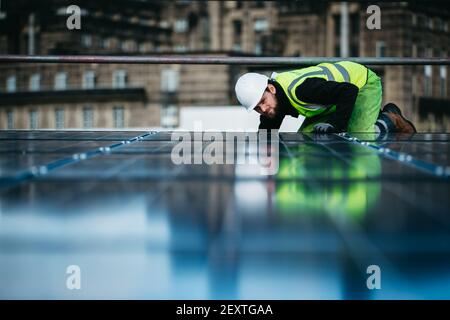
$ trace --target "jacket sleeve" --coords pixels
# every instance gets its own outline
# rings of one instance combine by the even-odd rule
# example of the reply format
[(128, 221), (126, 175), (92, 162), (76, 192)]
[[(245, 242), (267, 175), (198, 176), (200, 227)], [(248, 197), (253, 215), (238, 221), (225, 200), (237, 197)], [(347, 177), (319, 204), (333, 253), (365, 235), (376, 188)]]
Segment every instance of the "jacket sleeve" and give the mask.
[(339, 131), (347, 131), (348, 122), (352, 113), (356, 100), (359, 91), (358, 87), (353, 84), (346, 82), (339, 83), (341, 82), (330, 81), (320, 78), (309, 78), (296, 88), (296, 97), (302, 101), (309, 103), (315, 103), (325, 105), (336, 105), (336, 112), (329, 117), (328, 122), (332, 125)]

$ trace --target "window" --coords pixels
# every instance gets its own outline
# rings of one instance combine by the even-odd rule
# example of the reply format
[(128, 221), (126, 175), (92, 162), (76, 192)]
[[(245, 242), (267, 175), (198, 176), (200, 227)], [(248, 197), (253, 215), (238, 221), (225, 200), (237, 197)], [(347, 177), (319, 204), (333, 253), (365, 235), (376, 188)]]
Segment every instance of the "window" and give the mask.
[(161, 126), (167, 128), (173, 128), (177, 126), (178, 124), (178, 108), (174, 105), (169, 105), (162, 108), (161, 122)]
[(420, 57), (425, 57), (426, 53), (425, 55), (425, 48), (423, 46), (419, 45), (417, 48), (417, 56)]
[(412, 55), (410, 56), (414, 57), (417, 57), (418, 55), (418, 49), (417, 44), (413, 44), (412, 47)]
[(109, 49), (111, 46), (111, 39), (107, 38), (104, 38), (100, 39), (100, 48), (105, 49)]
[(7, 92), (16, 92), (17, 88), (17, 79), (15, 75), (11, 76), (10, 75), (7, 79), (7, 84), (6, 86)]
[(138, 51), (138, 47), (137, 42), (133, 40), (129, 40), (127, 46), (129, 51), (134, 52)]
[(420, 14), (417, 17), (417, 23), (419, 27), (423, 28), (427, 26), (427, 19), (424, 15)]
[(29, 115), (29, 128), (33, 130), (36, 129), (38, 129), (38, 111), (36, 110), (30, 110)]
[(7, 14), (6, 12), (2, 12), (1, 1), (0, 2), (0, 20), (5, 19), (7, 15)]
[(262, 19), (256, 19), (254, 23), (254, 31), (257, 32), (262, 32), (267, 30), (268, 28), (268, 21), (264, 18)]
[(14, 114), (12, 110), (8, 110), (7, 113), (7, 129), (12, 130), (10, 129), (14, 129)]
[(149, 47), (151, 47), (146, 43), (139, 43), (138, 47), (138, 51), (141, 53), (148, 52), (146, 51), (150, 51)]
[(55, 109), (55, 125), (56, 129), (63, 129), (65, 126), (64, 109), (62, 108), (59, 108)]
[(237, 43), (236, 42), (233, 46), (233, 51), (241, 51), (242, 49), (241, 44)]
[(186, 52), (187, 50), (186, 46), (184, 45), (175, 45), (174, 51), (177, 52)]
[(424, 69), (424, 87), (425, 85), (424, 92), (425, 96), (431, 96), (432, 94), (432, 66), (430, 65), (426, 65)]
[(255, 54), (256, 55), (261, 55), (262, 53), (262, 46), (260, 42), (256, 42), (255, 45), (255, 50), (254, 48)]
[(243, 23), (239, 20), (234, 20), (233, 23), (233, 32), (234, 36), (233, 43), (233, 50), (236, 51), (240, 51), (242, 50), (241, 43), (242, 24)]
[(338, 57), (338, 56), (342, 56), (344, 50), (342, 50), (341, 45), (341, 14), (334, 14), (332, 17), (334, 33), (334, 55)]
[(124, 51), (129, 52), (133, 52), (137, 51), (137, 43), (133, 40), (123, 40), (121, 43), (121, 50)]
[(120, 47), (121, 51), (127, 51), (127, 44), (125, 40), (121, 40), (123, 41), (120, 41)]
[(360, 42), (359, 38), (360, 30), (360, 25), (361, 19), (359, 13), (351, 13), (349, 19), (350, 17), (349, 44), (350, 56), (355, 57), (361, 55), (359, 54)]
[(179, 83), (179, 75), (178, 70), (172, 69), (164, 69), (162, 70), (161, 79), (161, 90), (164, 92), (174, 92), (178, 91)]
[(83, 128), (91, 128), (93, 127), (94, 113), (92, 108), (88, 106), (87, 106), (83, 108)]
[(440, 66), (440, 96), (444, 98), (447, 96), (447, 71), (446, 66)]
[(412, 16), (412, 24), (413, 26), (417, 26), (417, 15), (413, 13)]
[(439, 31), (444, 31), (444, 22), (441, 18), (437, 17), (439, 18), (436, 18), (436, 29)]
[(174, 25), (174, 28), (175, 32), (179, 33), (183, 33), (187, 31), (188, 27), (188, 23), (186, 19), (179, 19), (178, 21), (177, 19)]
[(127, 84), (127, 74), (125, 70), (115, 70), (113, 74), (113, 88), (126, 88)]
[(90, 35), (82, 35), (81, 40), (82, 46), (85, 48), (90, 48), (92, 45), (92, 36)]
[(386, 55), (386, 46), (384, 41), (377, 41), (376, 44), (376, 57), (385, 57)]
[(253, 5), (257, 8), (264, 8), (265, 6), (265, 2), (261, 0), (256, 0), (256, 3)]
[(85, 89), (94, 89), (95, 87), (95, 75), (94, 71), (85, 71), (83, 75), (82, 88)]
[(242, 22), (239, 20), (233, 20), (233, 28), (234, 36), (239, 37), (241, 36), (242, 30)]
[(210, 48), (210, 29), (209, 27), (210, 25), (208, 17), (203, 17), (205, 18), (202, 18), (200, 23), (201, 25), (201, 34), (202, 48), (205, 50), (209, 50)]
[(57, 15), (67, 15), (67, 7), (61, 7), (57, 9), (56, 12)]
[(62, 72), (55, 74), (55, 78), (54, 89), (57, 90), (66, 90), (67, 88), (67, 73), (63, 72)]
[(340, 42), (339, 39), (341, 30), (340, 26), (341, 22), (341, 15), (333, 15), (334, 33), (335, 38), (336, 36), (335, 42)]
[(35, 74), (31, 75), (29, 83), (29, 90), (32, 91), (39, 91), (40, 89), (40, 81), (41, 77), (40, 74)]
[(153, 20), (141, 19), (143, 18), (139, 19), (138, 17), (138, 22), (136, 22), (140, 25), (147, 26), (153, 26), (155, 22)]
[(117, 128), (123, 128), (124, 126), (124, 108), (120, 106), (117, 106), (113, 108), (113, 115), (114, 127)]
[(429, 29), (433, 29), (434, 27), (434, 25), (433, 18), (427, 17), (427, 26)]

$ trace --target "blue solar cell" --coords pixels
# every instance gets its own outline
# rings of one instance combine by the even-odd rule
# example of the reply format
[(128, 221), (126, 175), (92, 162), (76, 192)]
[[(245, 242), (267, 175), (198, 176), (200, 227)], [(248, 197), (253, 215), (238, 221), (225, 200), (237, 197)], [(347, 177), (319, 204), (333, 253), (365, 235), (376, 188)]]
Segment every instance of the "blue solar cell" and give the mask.
[[(402, 160), (386, 157), (387, 153), (336, 136), (320, 137), (284, 133), (280, 135), (278, 170), (275, 175), (262, 175), (257, 164), (207, 164), (202, 157), (200, 164), (175, 164), (171, 154), (177, 142), (171, 140), (171, 132), (76, 132), (3, 131), (0, 137), (0, 298), (72, 298), (74, 293), (65, 287), (66, 267), (77, 264), (82, 270), (82, 289), (76, 298), (231, 299), (290, 299), (315, 298), (340, 299), (353, 298), (368, 299), (449, 298), (450, 272), (450, 181), (443, 175), (423, 170), (407, 159)], [(360, 140), (424, 161), (434, 168), (448, 170), (450, 134), (417, 134), (413, 136), (390, 136), (381, 141)], [(366, 285), (369, 265), (379, 265), (382, 275), (382, 290), (369, 290)], [(254, 158), (257, 152), (235, 146), (233, 151)], [(201, 146), (196, 155), (203, 155), (211, 140), (193, 142)]]

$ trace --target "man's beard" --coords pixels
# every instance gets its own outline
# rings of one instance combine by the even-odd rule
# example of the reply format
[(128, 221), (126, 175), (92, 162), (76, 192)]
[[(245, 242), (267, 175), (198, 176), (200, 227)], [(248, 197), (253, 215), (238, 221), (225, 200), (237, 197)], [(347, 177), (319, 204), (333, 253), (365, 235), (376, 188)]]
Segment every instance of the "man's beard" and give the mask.
[(276, 117), (277, 115), (277, 114), (276, 110), (273, 110), (273, 113), (271, 113), (267, 116), (272, 119)]
[(271, 114), (269, 118), (273, 119), (273, 118), (277, 117), (279, 111), (278, 108), (279, 110), (278, 102), (275, 96), (275, 107), (271, 110), (273, 110), (273, 114)]

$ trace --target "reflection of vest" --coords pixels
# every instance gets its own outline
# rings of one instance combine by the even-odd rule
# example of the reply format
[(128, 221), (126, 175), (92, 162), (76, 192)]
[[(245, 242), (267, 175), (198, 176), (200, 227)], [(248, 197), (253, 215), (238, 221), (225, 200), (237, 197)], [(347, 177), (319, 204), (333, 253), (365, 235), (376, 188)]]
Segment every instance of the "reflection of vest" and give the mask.
[[(323, 153), (323, 147), (317, 144), (301, 143), (295, 146), (289, 146), (289, 150), (298, 156), (293, 158), (287, 157), (280, 157), (279, 164), (279, 169), (277, 177), (281, 180), (275, 184), (276, 190), (276, 208), (281, 215), (335, 214), (363, 218), (378, 201), (381, 193), (381, 183), (375, 179), (372, 183), (367, 183), (367, 177), (380, 177), (382, 170), (380, 158), (375, 154), (368, 154), (362, 157), (357, 155), (361, 152), (358, 144), (347, 144), (338, 148), (351, 158), (351, 166), (336, 157), (327, 158), (317, 157), (317, 153)], [(300, 181), (316, 180), (326, 179), (333, 181), (348, 180), (353, 182), (344, 186), (339, 183), (319, 183), (313, 186)]]
[(309, 78), (322, 78), (329, 81), (344, 82), (348, 82), (354, 84), (360, 89), (367, 83), (368, 70), (365, 66), (349, 61), (341, 61), (336, 63), (322, 63), (316, 66), (279, 73), (272, 76), (275, 81), (280, 84), (287, 96), (290, 102), (298, 111), (302, 115), (306, 117), (311, 117), (321, 113), (331, 106), (327, 105), (322, 105), (307, 103), (302, 101), (297, 98), (295, 92), (296, 88)]

